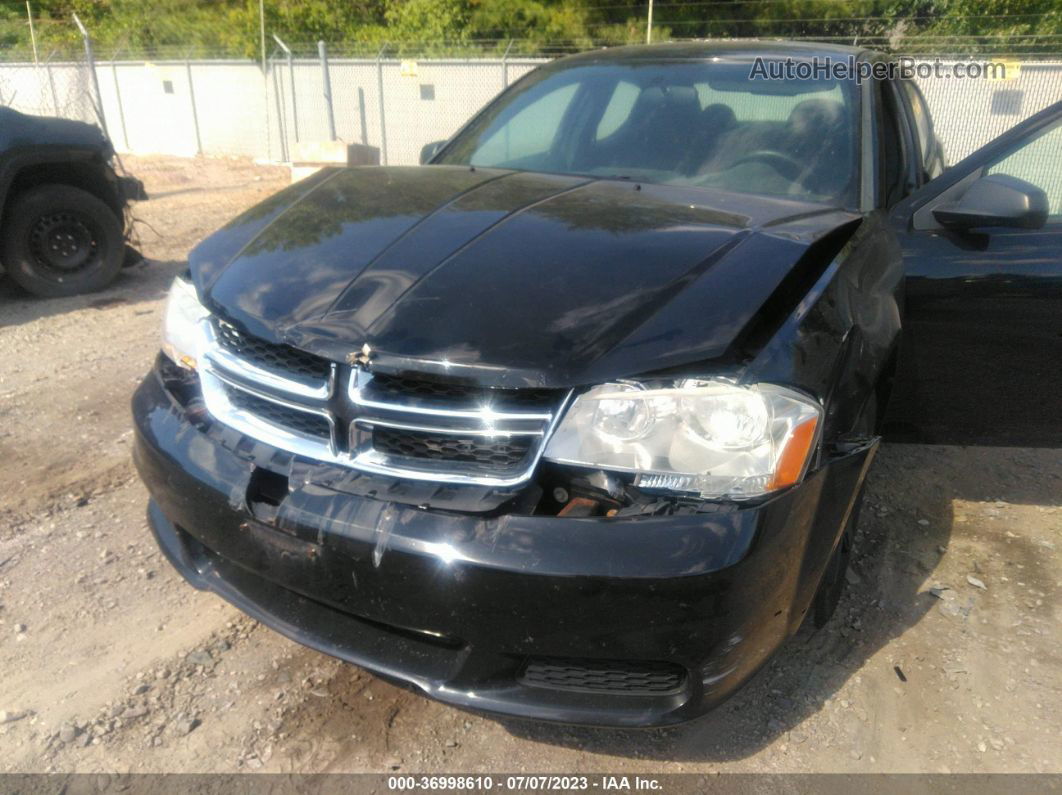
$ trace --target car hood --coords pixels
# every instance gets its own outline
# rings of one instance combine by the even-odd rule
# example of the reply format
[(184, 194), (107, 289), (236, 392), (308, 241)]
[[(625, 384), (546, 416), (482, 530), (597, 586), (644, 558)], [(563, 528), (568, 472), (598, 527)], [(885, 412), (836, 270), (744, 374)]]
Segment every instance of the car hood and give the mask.
[(290, 188), (241, 216), (198, 246), (190, 259), (193, 278), (205, 304), (251, 333), (342, 361), (368, 344), (374, 368), (437, 372), (495, 386), (572, 386), (689, 364), (723, 356), (815, 240), (859, 216), (818, 205), (677, 186), (639, 185), (628, 181), (456, 167), (330, 169)]

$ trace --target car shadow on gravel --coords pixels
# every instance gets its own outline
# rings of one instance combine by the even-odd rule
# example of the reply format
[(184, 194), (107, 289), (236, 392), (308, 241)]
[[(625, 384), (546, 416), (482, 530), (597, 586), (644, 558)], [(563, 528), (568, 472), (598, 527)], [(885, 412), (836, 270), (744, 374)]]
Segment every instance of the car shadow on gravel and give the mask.
[[(1059, 502), (1057, 480), (1007, 477), (1006, 469), (1030, 451), (1010, 451), (1005, 458), (984, 450), (907, 445), (884, 445), (869, 475), (867, 496), (858, 527), (853, 555), (853, 571), (841, 601), (828, 625), (817, 632), (803, 626), (744, 688), (707, 716), (677, 727), (654, 730), (615, 730), (562, 726), (505, 719), (498, 722), (515, 737), (603, 754), (646, 759), (699, 762), (743, 760), (783, 737), (790, 745), (822, 741), (803, 723), (818, 711), (885, 645), (905, 632), (941, 602), (928, 590), (937, 581), (933, 572), (947, 551), (954, 519), (952, 509), (954, 499), (1055, 505)], [(867, 719), (858, 706), (835, 713), (842, 725), (831, 726), (831, 735), (848, 737), (856, 759), (869, 750), (858, 748), (858, 724)], [(885, 674), (895, 688), (918, 687), (914, 673), (903, 670), (903, 659), (882, 659), (874, 664), (893, 669)], [(986, 471), (999, 461), (999, 472)], [(1035, 467), (1032, 457), (1024, 466)]]
[(62, 298), (41, 298), (30, 294), (0, 272), (0, 328), (26, 324), (40, 319), (63, 314), (88, 308), (102, 310), (115, 305), (133, 305), (158, 302), (166, 293), (175, 275), (188, 266), (186, 262), (173, 260), (145, 260), (139, 264), (122, 270), (114, 281), (106, 288), (97, 292)]

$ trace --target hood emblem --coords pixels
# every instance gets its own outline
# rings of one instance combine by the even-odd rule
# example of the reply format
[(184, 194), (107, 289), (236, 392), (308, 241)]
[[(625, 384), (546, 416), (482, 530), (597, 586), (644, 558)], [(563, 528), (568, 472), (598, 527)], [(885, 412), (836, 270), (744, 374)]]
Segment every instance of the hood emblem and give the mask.
[(359, 351), (348, 354), (346, 362), (352, 366), (359, 366), (367, 368), (375, 354), (368, 343), (365, 343)]

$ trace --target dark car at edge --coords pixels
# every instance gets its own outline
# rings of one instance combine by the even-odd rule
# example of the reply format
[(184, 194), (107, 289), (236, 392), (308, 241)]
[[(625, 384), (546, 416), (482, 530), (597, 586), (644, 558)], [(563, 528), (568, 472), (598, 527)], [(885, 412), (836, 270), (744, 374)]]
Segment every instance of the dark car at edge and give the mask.
[(43, 297), (61, 297), (99, 290), (111, 283), (123, 267), (143, 261), (141, 255), (127, 243), (132, 224), (127, 211), (129, 202), (148, 198), (139, 179), (116, 172), (122, 170), (110, 140), (98, 126), (75, 120), (27, 115), (6, 107), (0, 107), (0, 270), (28, 292)]
[(198, 246), (170, 293), (161, 355), (133, 398), (136, 464), (151, 494), (149, 520), (164, 554), (194, 587), (210, 590), (289, 637), (459, 707), (546, 720), (618, 726), (664, 725), (695, 718), (737, 690), (806, 621), (825, 624), (840, 597), (866, 473), (883, 436), (937, 443), (1059, 444), (1062, 426), (1038, 397), (1058, 384), (1062, 305), (1058, 201), (1030, 179), (1028, 149), (1057, 139), (1059, 107), (1042, 112), (947, 171), (921, 93), (909, 81), (750, 80), (754, 59), (883, 58), (859, 49), (748, 42), (674, 45), (599, 51), (550, 63), (511, 86), (446, 143), (426, 147), (425, 166), (325, 170), (244, 213)]

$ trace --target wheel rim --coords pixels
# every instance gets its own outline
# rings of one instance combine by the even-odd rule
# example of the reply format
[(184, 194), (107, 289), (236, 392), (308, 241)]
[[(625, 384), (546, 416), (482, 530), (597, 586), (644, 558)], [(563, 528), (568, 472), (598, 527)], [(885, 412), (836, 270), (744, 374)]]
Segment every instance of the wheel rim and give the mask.
[(69, 212), (60, 212), (41, 216), (30, 229), (30, 246), (33, 258), (44, 274), (60, 281), (65, 277), (71, 276), (91, 268), (101, 261), (99, 238), (93, 225), (77, 215)]

